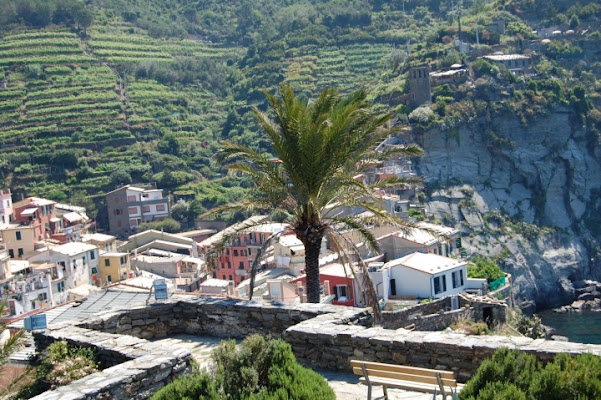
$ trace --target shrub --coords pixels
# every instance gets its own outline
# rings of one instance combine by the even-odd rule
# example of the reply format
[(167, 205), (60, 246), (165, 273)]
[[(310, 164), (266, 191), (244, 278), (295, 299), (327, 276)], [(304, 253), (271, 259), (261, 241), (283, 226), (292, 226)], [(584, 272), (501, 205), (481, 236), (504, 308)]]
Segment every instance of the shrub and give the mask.
[(172, 383), (164, 387), (155, 394), (152, 398), (152, 400), (171, 400), (175, 399), (188, 400), (194, 400), (198, 399), (209, 400), (218, 400), (219, 398), (213, 381), (207, 372), (202, 373), (187, 375), (181, 377), (177, 379)]
[(304, 400), (322, 399), (327, 400), (335, 400), (335, 394), (320, 375), (299, 365), (296, 361), (289, 344), (280, 339), (265, 339), (259, 335), (248, 336), (238, 347), (234, 340), (224, 341), (214, 351), (212, 355), (215, 365), (212, 375), (206, 372), (183, 377), (178, 379), (155, 394), (152, 400), (183, 399), (213, 399), (283, 400), (287, 399)]
[(601, 398), (601, 358), (590, 354), (585, 354), (575, 357), (565, 354), (558, 354), (552, 362), (547, 363), (544, 367), (535, 361), (535, 356), (504, 348), (496, 351), (490, 359), (484, 361), (459, 395), (459, 400), (490, 400), (494, 399), (519, 400), (525, 399), (540, 400), (593, 399)]
[(468, 265), (468, 276), (471, 278), (486, 278), (489, 283), (501, 278), (504, 274), (496, 263), (493, 261), (484, 257), (476, 257), (473, 264)]

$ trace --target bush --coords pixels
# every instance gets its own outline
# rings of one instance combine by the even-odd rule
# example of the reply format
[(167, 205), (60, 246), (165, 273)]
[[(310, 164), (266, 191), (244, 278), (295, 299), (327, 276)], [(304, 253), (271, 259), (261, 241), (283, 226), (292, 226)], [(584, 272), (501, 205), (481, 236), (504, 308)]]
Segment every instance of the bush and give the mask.
[(476, 257), (473, 264), (468, 265), (468, 276), (471, 278), (486, 278), (488, 281), (490, 283), (504, 276), (504, 274), (496, 263), (493, 261), (484, 257)]
[(525, 399), (540, 400), (596, 399), (601, 398), (601, 358), (590, 354), (585, 354), (575, 357), (565, 354), (558, 354), (553, 361), (543, 366), (536, 362), (535, 356), (504, 348), (496, 351), (491, 358), (483, 362), (473, 377), (469, 380), (459, 396), (459, 400), (490, 400), (494, 399), (519, 400)]
[(212, 376), (205, 372), (180, 378), (153, 395), (153, 400), (181, 399), (216, 399), (281, 400), (289, 399), (302, 400), (322, 399), (327, 400), (335, 400), (335, 394), (320, 375), (299, 365), (296, 361), (289, 344), (280, 339), (265, 339), (259, 335), (248, 336), (238, 347), (234, 340), (224, 341), (214, 351), (212, 355), (215, 365)]
[(180, 377), (170, 384), (164, 387), (155, 394), (152, 398), (154, 400), (171, 400), (175, 399), (188, 400), (194, 400), (198, 399), (209, 400), (218, 400), (219, 398), (213, 381), (207, 372), (202, 373), (187, 375)]

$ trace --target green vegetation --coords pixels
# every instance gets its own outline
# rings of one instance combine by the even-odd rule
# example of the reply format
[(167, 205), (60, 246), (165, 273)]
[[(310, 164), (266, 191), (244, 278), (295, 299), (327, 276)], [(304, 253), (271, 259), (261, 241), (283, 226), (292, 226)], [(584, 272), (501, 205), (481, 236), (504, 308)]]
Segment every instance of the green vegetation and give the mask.
[(472, 278), (476, 278), (487, 279), (489, 283), (490, 283), (504, 276), (504, 274), (496, 263), (492, 260), (485, 257), (475, 257), (472, 261), (468, 266), (468, 277)]
[(530, 399), (539, 400), (590, 399), (601, 398), (601, 358), (590, 354), (585, 354), (574, 357), (566, 354), (558, 354), (553, 361), (543, 365), (537, 362), (533, 355), (503, 348), (496, 351), (490, 359), (484, 360), (474, 375), (459, 394), (459, 400), (491, 400), (504, 399), (509, 400)]
[(154, 400), (189, 399), (235, 399), (273, 400), (281, 399), (314, 400), (312, 399), (334, 400), (336, 396), (323, 377), (316, 373), (299, 365), (296, 361), (289, 344), (280, 339), (265, 339), (258, 335), (251, 335), (237, 346), (235, 340), (223, 341), (213, 352), (212, 357), (215, 363), (214, 374), (204, 371), (181, 377), (163, 388), (151, 398)]
[[(362, 87), (378, 112), (394, 111), (394, 124), (412, 123), (423, 129), (434, 127), (456, 133), (458, 125), (470, 123), (492, 148), (509, 149), (516, 145), (501, 136), (491, 120), (500, 115), (517, 115), (525, 127), (534, 123), (537, 117), (561, 106), (568, 107), (586, 130), (592, 148), (598, 144), (598, 92), (601, 61), (594, 49), (601, 40), (600, 33), (588, 28), (601, 14), (599, 5), (536, 0), (440, 0), (391, 2), (358, 0), (340, 1), (249, 2), (205, 0), (195, 3), (172, 0), (127, 2), (122, 0), (4, 0), (0, 14), (0, 81), (6, 80), (7, 90), (0, 90), (0, 180), (17, 194), (38, 195), (61, 191), (69, 198), (84, 189), (100, 207), (103, 194), (122, 182), (157, 182), (170, 192), (183, 191), (198, 196), (206, 209), (212, 206), (204, 192), (220, 191), (218, 204), (238, 199), (245, 188), (232, 188), (241, 181), (225, 177), (226, 170), (213, 159), (223, 139), (264, 151), (272, 151), (251, 111), (252, 106), (266, 107), (262, 88), (274, 93), (281, 83), (289, 83), (300, 98), (312, 98), (328, 87), (335, 87), (344, 95)], [(415, 109), (407, 106), (408, 68), (425, 63), (440, 72), (455, 64), (467, 64), (473, 83), (452, 82), (433, 88), (435, 99), (432, 105)], [(502, 66), (477, 57), (497, 50), (527, 54), (536, 51), (533, 76), (515, 76)], [(576, 34), (553, 38), (547, 46), (535, 39), (531, 31), (554, 25), (569, 26)], [(452, 44), (459, 36), (456, 14), (461, 9), (462, 39), (475, 44), (477, 29), (481, 52), (457, 53)], [(50, 163), (48, 155), (58, 149), (71, 149), (79, 160), (72, 168)], [(498, 33), (491, 24), (502, 18), (507, 26), (505, 33)], [(117, 171), (122, 179), (109, 178)]]
[(53, 342), (41, 356), (39, 363), (36, 366), (36, 380), (30, 385), (19, 392), (15, 397), (19, 399), (24, 398), (30, 398), (46, 391), (55, 389), (87, 376), (99, 370), (99, 365), (94, 350), (89, 348), (68, 346), (67, 340)]

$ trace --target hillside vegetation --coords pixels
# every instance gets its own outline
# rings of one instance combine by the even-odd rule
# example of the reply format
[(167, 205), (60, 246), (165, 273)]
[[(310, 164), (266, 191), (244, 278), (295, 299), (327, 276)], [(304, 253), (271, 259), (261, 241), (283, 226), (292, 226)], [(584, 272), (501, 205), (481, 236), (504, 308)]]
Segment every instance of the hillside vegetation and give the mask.
[[(0, 0), (0, 81), (6, 81), (6, 89), (0, 89), (0, 179), (15, 192), (83, 204), (93, 210), (102, 210), (102, 194), (122, 184), (154, 182), (168, 191), (195, 196), (205, 209), (243, 195), (246, 183), (224, 176), (224, 170), (212, 160), (222, 138), (267, 149), (249, 107), (263, 104), (262, 88), (273, 92), (281, 82), (289, 82), (301, 96), (309, 97), (331, 85), (344, 92), (365, 86), (380, 109), (395, 111), (398, 123), (412, 122), (424, 129), (434, 124), (447, 130), (477, 117), (510, 111), (517, 113), (526, 125), (558, 105), (569, 105), (596, 144), (600, 129), (599, 96), (601, 65), (599, 58), (601, 6), (598, 1), (534, 0), (405, 0), (398, 2), (355, 0), (243, 1), (183, 0)], [(432, 113), (421, 119), (405, 103), (408, 68), (427, 62), (433, 70), (444, 70), (453, 64), (467, 63), (471, 68), (473, 83), (436, 87)], [(515, 78), (509, 72), (476, 57), (496, 51), (528, 53), (536, 58), (536, 79)], [(574, 35), (563, 35), (543, 47), (531, 30), (552, 26), (574, 30)], [(468, 53), (457, 53), (452, 42), (459, 37), (459, 16), (461, 23), (461, 40), (476, 44), (476, 34), (481, 47)], [(507, 32), (500, 34), (486, 26), (501, 18), (506, 22)]]

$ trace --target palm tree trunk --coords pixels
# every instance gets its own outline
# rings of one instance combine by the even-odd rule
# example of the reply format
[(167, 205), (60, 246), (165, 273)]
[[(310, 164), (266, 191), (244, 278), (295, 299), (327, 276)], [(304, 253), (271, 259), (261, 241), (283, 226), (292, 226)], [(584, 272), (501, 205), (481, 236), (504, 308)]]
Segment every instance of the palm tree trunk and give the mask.
[(308, 303), (320, 303), (320, 285), (319, 262), (319, 256), (321, 245), (321, 238), (318, 240), (310, 240), (316, 238), (309, 238), (305, 245), (305, 263), (307, 298)]

